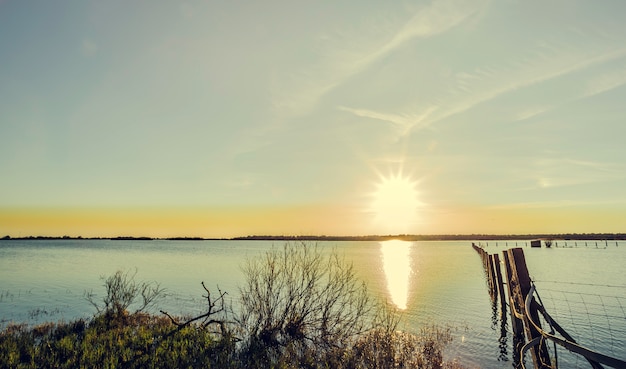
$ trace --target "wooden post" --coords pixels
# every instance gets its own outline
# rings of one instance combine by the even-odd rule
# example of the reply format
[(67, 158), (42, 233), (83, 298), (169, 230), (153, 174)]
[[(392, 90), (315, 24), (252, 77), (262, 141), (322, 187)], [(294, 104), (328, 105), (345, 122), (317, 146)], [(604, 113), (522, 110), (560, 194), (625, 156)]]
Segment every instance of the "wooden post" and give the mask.
[(495, 278), (494, 267), (494, 255), (487, 255), (487, 263), (486, 267), (488, 277), (489, 285), (489, 291), (492, 301), (496, 301), (497, 287)]
[[(516, 308), (523, 316), (524, 330), (526, 334), (526, 338), (529, 342), (535, 338), (541, 335), (530, 323), (527, 316), (532, 313), (533, 320), (539, 324), (539, 319), (537, 310), (525, 311), (525, 300), (530, 290), (531, 283), (522, 248), (515, 248), (507, 250), (509, 262), (511, 270), (511, 278), (509, 281), (509, 291), (513, 290), (512, 299)], [(535, 346), (531, 351), (532, 360), (536, 369), (545, 369), (550, 368), (551, 363), (547, 349), (543, 340), (539, 345)]]
[(503, 257), (507, 282), (507, 289), (508, 293), (511, 319), (511, 323), (513, 334), (513, 361), (517, 363), (519, 362), (519, 355), (521, 347), (525, 344), (523, 323), (520, 317), (516, 313), (516, 311), (521, 313), (520, 307), (516, 307), (516, 303), (513, 297), (515, 294), (515, 290), (514, 286), (516, 282), (513, 279), (512, 264), (512, 260), (510, 260), (508, 250), (504, 250), (503, 253)]
[(504, 285), (502, 277), (499, 258), (498, 254), (494, 254), (493, 259), (495, 270), (496, 280), (498, 288), (500, 301), (500, 311), (501, 319), (505, 319), (506, 304), (504, 288)]
[(488, 254), (484, 249), (482, 250), (481, 251), (481, 255), (484, 269), (487, 270), (487, 264)]

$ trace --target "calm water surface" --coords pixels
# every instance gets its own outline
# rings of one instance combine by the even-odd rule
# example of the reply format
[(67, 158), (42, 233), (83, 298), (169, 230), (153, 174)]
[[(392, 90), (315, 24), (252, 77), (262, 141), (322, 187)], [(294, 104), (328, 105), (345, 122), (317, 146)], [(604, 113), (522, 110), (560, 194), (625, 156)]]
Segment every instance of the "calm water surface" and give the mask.
[[(137, 270), (137, 280), (158, 281), (169, 295), (156, 307), (174, 314), (193, 314), (203, 312), (202, 281), (210, 288), (220, 288), (228, 293), (236, 307), (239, 287), (244, 281), (240, 267), (247, 258), (254, 258), (275, 246), (282, 247), (283, 241), (162, 241), (58, 240), (0, 241), (0, 324), (5, 325), (10, 321), (35, 324), (44, 321), (70, 320), (93, 315), (94, 309), (83, 297), (86, 290), (102, 296), (103, 290), (101, 276), (108, 276), (119, 270)], [(335, 250), (353, 264), (360, 278), (366, 281), (370, 291), (375, 297), (388, 300), (404, 310), (403, 329), (415, 330), (433, 323), (453, 326), (455, 339), (446, 352), (447, 358), (459, 358), (465, 365), (489, 368), (507, 368), (511, 366), (511, 339), (499, 343), (502, 329), (509, 330), (497, 320), (487, 290), (481, 262), (469, 241), (450, 242), (385, 243), (359, 242), (321, 242), (317, 244), (324, 251)], [(626, 282), (623, 276), (623, 267), (626, 263), (626, 243), (587, 241), (568, 241), (550, 249), (532, 249), (520, 240), (518, 245), (524, 248), (529, 270), (545, 306), (561, 325), (580, 342), (587, 346), (621, 358), (626, 357)], [(490, 253), (499, 253), (504, 249), (517, 246), (515, 241), (489, 242), (486, 248)], [(573, 355), (563, 354), (559, 350), (559, 360), (571, 367), (589, 367)]]

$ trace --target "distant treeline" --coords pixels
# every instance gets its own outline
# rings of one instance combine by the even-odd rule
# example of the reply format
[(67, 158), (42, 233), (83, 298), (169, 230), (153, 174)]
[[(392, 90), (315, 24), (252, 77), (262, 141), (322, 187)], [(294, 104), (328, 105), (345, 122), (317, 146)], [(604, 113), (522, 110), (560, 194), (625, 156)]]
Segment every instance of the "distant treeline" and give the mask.
[(287, 241), (382, 241), (394, 239), (409, 241), (479, 241), (502, 240), (530, 240), (534, 239), (557, 240), (626, 240), (626, 233), (568, 233), (564, 234), (510, 234), (506, 235), (490, 234), (424, 235), (412, 235), (408, 234), (390, 235), (344, 236), (309, 235), (294, 236), (284, 235), (254, 235), (230, 238), (175, 237), (165, 238), (139, 237), (130, 236), (108, 237), (96, 237), (84, 238), (80, 236), (75, 237), (65, 236), (58, 237), (44, 236), (35, 236), (19, 237), (13, 238), (7, 235), (0, 239), (1, 240), (43, 240), (74, 239), (78, 240), (91, 239), (116, 240), (162, 240), (185, 241), (226, 240), (254, 240)]
[(0, 238), (0, 240), (123, 240), (135, 240), (139, 241), (146, 240), (187, 240), (192, 241), (215, 240), (229, 240), (224, 238), (220, 239), (216, 238), (188, 237), (157, 238), (150, 237), (144, 236), (139, 237), (131, 236), (105, 237), (85, 237), (79, 236), (75, 237), (67, 236), (37, 236), (15, 237), (11, 237), (8, 235)]
[(457, 240), (461, 241), (517, 240), (547, 239), (552, 240), (626, 240), (626, 233), (570, 233), (566, 234), (511, 234), (507, 235), (487, 234), (463, 234), (451, 235), (447, 234), (435, 235), (412, 235), (408, 234), (392, 235), (343, 236), (317, 236), (313, 235), (305, 236), (261, 236), (257, 235), (232, 238), (232, 240), (274, 240), (319, 241), (382, 241), (394, 239), (409, 241), (452, 241)]

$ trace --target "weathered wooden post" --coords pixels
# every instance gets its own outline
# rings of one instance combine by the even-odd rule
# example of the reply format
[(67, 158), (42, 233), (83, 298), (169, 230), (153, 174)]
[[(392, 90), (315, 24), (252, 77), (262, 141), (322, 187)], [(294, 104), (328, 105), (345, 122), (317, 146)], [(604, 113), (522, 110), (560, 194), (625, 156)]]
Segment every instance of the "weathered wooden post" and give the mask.
[(493, 254), (491, 255), (487, 255), (487, 260), (486, 269), (488, 277), (489, 283), (489, 291), (492, 301), (496, 300), (497, 293), (497, 289), (496, 280), (494, 269), (494, 256)]
[(488, 257), (488, 253), (483, 249), (481, 251), (481, 255), (484, 269), (487, 270)]
[[(526, 311), (525, 306), (525, 300), (530, 290), (531, 283), (522, 248), (514, 248), (506, 251), (509, 263), (511, 275), (508, 283), (510, 296), (512, 298), (511, 307), (515, 306), (516, 312), (521, 314), (526, 338), (530, 342), (535, 338), (540, 337), (540, 334), (534, 326), (529, 321), (528, 316), (531, 315), (534, 321), (539, 324), (539, 319), (537, 309), (533, 309), (530, 311)], [(531, 351), (532, 360), (536, 369), (546, 369), (551, 367), (551, 361), (544, 341), (540, 341), (538, 345), (534, 346)]]
[(516, 307), (516, 303), (513, 297), (515, 294), (515, 287), (516, 283), (513, 279), (512, 260), (510, 260), (508, 250), (504, 250), (503, 253), (503, 257), (507, 282), (507, 288), (509, 299), (509, 303), (511, 319), (511, 324), (513, 335), (513, 363), (519, 364), (520, 360), (520, 356), (521, 349), (525, 342), (524, 335), (524, 329), (521, 312), (519, 307)]
[(505, 319), (506, 303), (505, 296), (504, 285), (502, 277), (499, 258), (498, 254), (494, 254), (493, 257), (494, 270), (496, 278), (496, 283), (497, 283), (500, 301), (500, 309), (501, 319)]

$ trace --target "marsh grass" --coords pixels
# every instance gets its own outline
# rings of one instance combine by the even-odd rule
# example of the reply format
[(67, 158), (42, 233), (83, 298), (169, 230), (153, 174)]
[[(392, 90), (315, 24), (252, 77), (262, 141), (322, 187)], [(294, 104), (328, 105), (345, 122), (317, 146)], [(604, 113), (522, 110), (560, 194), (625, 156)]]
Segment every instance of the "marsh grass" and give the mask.
[(124, 317), (123, 322), (112, 323), (105, 321), (104, 316), (97, 317), (88, 323), (82, 320), (66, 323), (52, 324), (48, 323), (31, 328), (21, 325), (13, 325), (6, 328), (0, 335), (0, 366), (8, 368), (186, 368), (229, 367), (229, 356), (232, 351), (225, 347), (226, 340), (215, 340), (206, 332), (190, 326), (173, 332), (170, 321), (162, 317), (138, 313)]
[(122, 324), (112, 324), (100, 316), (89, 322), (79, 320), (69, 323), (48, 323), (30, 328), (24, 325), (9, 325), (0, 335), (0, 368), (227, 368), (343, 368), (347, 369), (364, 368), (463, 368), (456, 362), (443, 362), (442, 350), (451, 339), (450, 330), (430, 326), (417, 334), (373, 330), (360, 336), (353, 345), (341, 349), (319, 350), (310, 346), (304, 353), (295, 345), (287, 345), (272, 362), (260, 360), (250, 348), (239, 349), (232, 337), (217, 337), (193, 325), (177, 329), (167, 318), (140, 313), (127, 316)]

